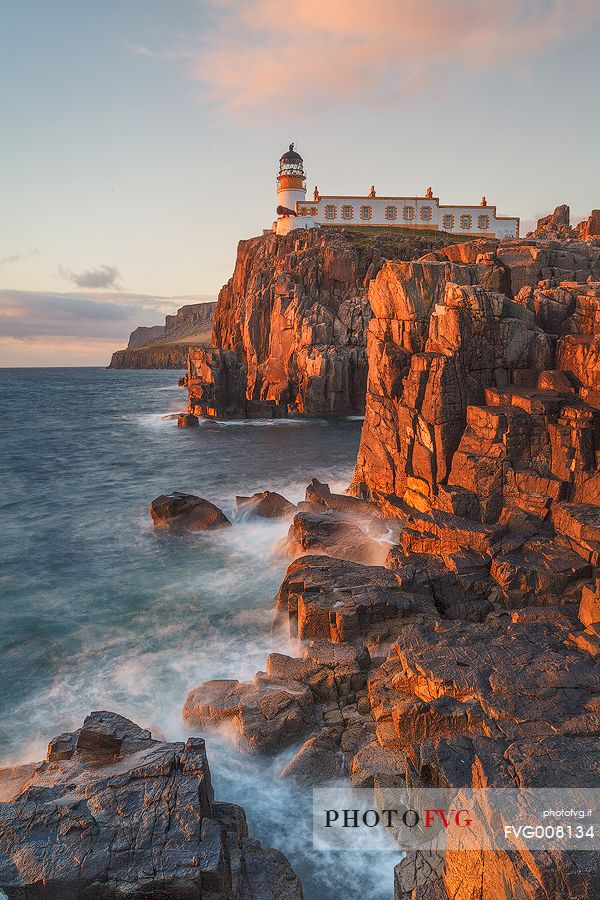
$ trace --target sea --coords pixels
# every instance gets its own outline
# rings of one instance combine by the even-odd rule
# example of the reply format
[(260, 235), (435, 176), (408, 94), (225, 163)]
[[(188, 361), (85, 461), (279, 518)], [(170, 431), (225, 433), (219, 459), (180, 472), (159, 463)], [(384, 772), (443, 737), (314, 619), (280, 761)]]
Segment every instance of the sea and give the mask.
[[(43, 759), (50, 738), (77, 728), (91, 710), (106, 709), (116, 711), (168, 741), (188, 737), (180, 712), (187, 691), (210, 678), (250, 678), (264, 666), (269, 651), (296, 652), (270, 631), (276, 594), (289, 562), (276, 549), (289, 524), (278, 521), (240, 521), (233, 528), (211, 533), (173, 534), (154, 528), (148, 510), (152, 498), (177, 489), (210, 499), (232, 517), (235, 496), (270, 489), (298, 502), (312, 476), (329, 483), (333, 490), (343, 490), (351, 479), (362, 423), (354, 418), (301, 418), (202, 423), (197, 429), (177, 429), (175, 414), (187, 405), (176, 371), (127, 371), (98, 368), (0, 369), (0, 766)], [(216, 798), (245, 806), (252, 836), (285, 852), (303, 882), (305, 900), (392, 900), (395, 854), (315, 850), (312, 844), (311, 794), (278, 776), (297, 746), (272, 759), (244, 755), (221, 733), (204, 732)]]

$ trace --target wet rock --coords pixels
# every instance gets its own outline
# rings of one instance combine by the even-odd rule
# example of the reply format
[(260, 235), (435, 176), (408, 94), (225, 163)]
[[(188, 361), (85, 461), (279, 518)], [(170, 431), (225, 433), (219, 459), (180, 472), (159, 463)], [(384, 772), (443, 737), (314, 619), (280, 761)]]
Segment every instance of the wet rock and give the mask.
[(306, 489), (305, 499), (306, 503), (322, 507), (329, 510), (336, 510), (343, 513), (353, 514), (359, 519), (380, 518), (379, 509), (373, 504), (347, 494), (332, 493), (328, 485), (320, 482), (317, 478), (313, 478)]
[(243, 861), (244, 871), (242, 884), (239, 895), (234, 900), (284, 900), (303, 900), (304, 897), (300, 880), (293, 871), (286, 857), (281, 851), (273, 849), (264, 850), (257, 840), (246, 839), (244, 843)]
[(198, 417), (190, 413), (183, 413), (178, 415), (177, 420), (177, 424), (179, 428), (183, 428), (198, 427), (199, 423)]
[(212, 727), (225, 723), (231, 725), (238, 746), (246, 752), (272, 754), (293, 743), (316, 723), (312, 691), (299, 681), (280, 681), (270, 678), (263, 673), (258, 673), (253, 682), (240, 682), (236, 680), (215, 680), (204, 683), (187, 694), (183, 709), (183, 717), (188, 727)]
[[(258, 842), (248, 838), (245, 816), (242, 808), (215, 802), (203, 739), (190, 737), (184, 744), (152, 740), (150, 733), (121, 716), (105, 711), (90, 714), (79, 731), (51, 741), (50, 748), (70, 744), (74, 750), (65, 758), (51, 752), (47, 760), (36, 766), (13, 799), (0, 803), (0, 889), (16, 900), (37, 896), (56, 900), (92, 898), (99, 900), (157, 897), (245, 900), (258, 896), (302, 900), (302, 888), (285, 857), (277, 851), (263, 850)], [(257, 896), (256, 888), (268, 882), (268, 891)]]
[(316, 511), (303, 509), (295, 515), (282, 549), (290, 556), (298, 556), (304, 554), (326, 554), (336, 558), (367, 564), (383, 564), (389, 545), (379, 540), (380, 528), (376, 527), (371, 530), (370, 523), (357, 520), (354, 515), (335, 509), (326, 509), (316, 505)]
[(199, 497), (179, 492), (173, 492), (168, 495), (162, 495), (151, 502), (150, 512), (155, 525), (175, 530), (194, 531), (208, 530), (231, 526), (230, 522), (220, 509), (209, 501)]
[(270, 491), (263, 491), (265, 492), (256, 493), (249, 497), (236, 496), (236, 517), (261, 518), (281, 518), (290, 517), (297, 511), (297, 507), (280, 494)]
[(281, 778), (290, 778), (305, 787), (313, 787), (344, 778), (347, 773), (346, 760), (338, 744), (339, 735), (335, 729), (324, 728), (316, 735), (308, 739), (302, 746), (280, 774)]
[(246, 390), (247, 368), (244, 362), (240, 361), (235, 352), (217, 349), (208, 349), (191, 347), (189, 351), (187, 380), (189, 397), (188, 405), (190, 414), (211, 418), (230, 419), (246, 418)]

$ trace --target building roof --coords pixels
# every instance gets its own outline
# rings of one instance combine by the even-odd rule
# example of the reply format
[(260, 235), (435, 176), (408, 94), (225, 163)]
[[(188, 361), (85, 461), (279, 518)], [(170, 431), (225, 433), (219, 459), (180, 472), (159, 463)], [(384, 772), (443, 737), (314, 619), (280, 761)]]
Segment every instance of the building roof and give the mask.
[(298, 161), (302, 162), (302, 157), (294, 149), (294, 145), (295, 144), (291, 143), (288, 150), (281, 156), (280, 161)]

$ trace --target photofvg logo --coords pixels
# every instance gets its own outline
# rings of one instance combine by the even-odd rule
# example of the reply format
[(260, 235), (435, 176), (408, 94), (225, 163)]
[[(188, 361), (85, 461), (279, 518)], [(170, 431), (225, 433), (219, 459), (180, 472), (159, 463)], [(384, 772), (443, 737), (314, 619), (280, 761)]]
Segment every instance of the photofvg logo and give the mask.
[(536, 850), (553, 848), (590, 850), (600, 848), (600, 789), (457, 789), (405, 788), (352, 790), (346, 787), (327, 787), (313, 790), (313, 842), (316, 849), (347, 849), (359, 846), (362, 851), (389, 851), (393, 846), (405, 852), (411, 849), (435, 846), (436, 850), (505, 850), (514, 846)]

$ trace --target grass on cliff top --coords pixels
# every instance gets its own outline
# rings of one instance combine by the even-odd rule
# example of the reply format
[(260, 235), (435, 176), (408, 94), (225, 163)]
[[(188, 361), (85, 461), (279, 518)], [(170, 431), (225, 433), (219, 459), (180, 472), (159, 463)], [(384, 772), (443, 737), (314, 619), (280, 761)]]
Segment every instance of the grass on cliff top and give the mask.
[(428, 240), (439, 240), (443, 243), (464, 243), (467, 238), (463, 235), (453, 235), (442, 230), (386, 226), (360, 226), (320, 225), (325, 230), (332, 233), (343, 234), (353, 243), (358, 246), (369, 246), (379, 238), (386, 238), (398, 241), (405, 239), (421, 238)]
[(136, 348), (131, 348), (137, 350), (152, 350), (177, 347), (185, 348), (191, 346), (211, 347), (212, 329), (200, 331), (169, 339), (159, 339)]

